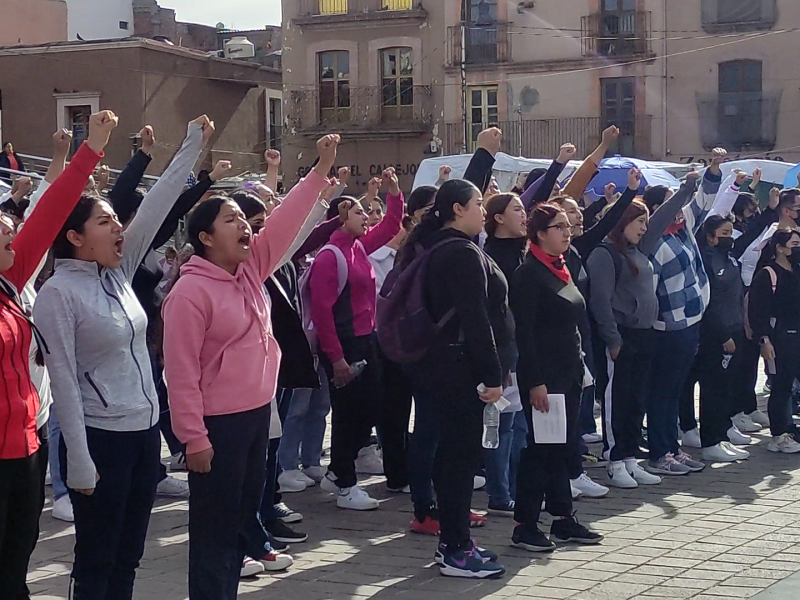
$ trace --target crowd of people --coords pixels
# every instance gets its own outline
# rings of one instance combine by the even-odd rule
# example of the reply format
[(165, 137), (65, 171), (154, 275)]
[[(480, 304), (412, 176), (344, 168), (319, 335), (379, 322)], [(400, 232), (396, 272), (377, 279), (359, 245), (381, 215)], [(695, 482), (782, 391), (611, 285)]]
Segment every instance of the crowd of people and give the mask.
[[(317, 142), (318, 159), (308, 174), (279, 198), (280, 153), (267, 151), (267, 177), (228, 194), (212, 190), (232, 169), (226, 160), (195, 177), (192, 171), (215, 128), (206, 115), (189, 123), (185, 140), (152, 190), (140, 187), (156, 141), (151, 127), (141, 129), (141, 148), (112, 185), (98, 165), (118, 119), (111, 111), (91, 116), (89, 136), (65, 165), (73, 140), (65, 129), (54, 134), (54, 160), (36, 191), (22, 178), (0, 202), (0, 359), (4, 389), (0, 412), (0, 588), (10, 600), (29, 599), (25, 573), (38, 536), (48, 468), (53, 487), (53, 516), (76, 525), (71, 591), (75, 600), (131, 599), (157, 494), (189, 499), (188, 587), (191, 600), (235, 599), (240, 578), (291, 567), (287, 546), (308, 539), (294, 527), (303, 519), (281, 496), (319, 485), (342, 510), (377, 510), (380, 503), (359, 485), (358, 474), (385, 475), (388, 492), (409, 495), (415, 509), (410, 531), (439, 537), (433, 556), (444, 576), (494, 579), (505, 572), (498, 554), (475, 543), (470, 529), (485, 524), (487, 515), (472, 510), (473, 490), (486, 486), (489, 514), (513, 518), (511, 545), (533, 552), (550, 552), (559, 544), (597, 544), (603, 537), (577, 521), (573, 501), (579, 497), (603, 498), (611, 487), (627, 489), (702, 470), (706, 463), (748, 459), (749, 434), (770, 427), (769, 452), (800, 453), (792, 412), (792, 391), (800, 366), (800, 189), (773, 190), (762, 211), (755, 190), (762, 174), (736, 172), (723, 182), (721, 148), (703, 174), (689, 173), (679, 190), (648, 186), (634, 167), (621, 194), (610, 184), (604, 197), (589, 204), (584, 193), (619, 132), (613, 125), (561, 190), (559, 176), (578, 150), (566, 143), (550, 167), (522, 175), (513, 190), (501, 191), (491, 172), (503, 133), (493, 126), (482, 132), (462, 180), (443, 167), (436, 186), (420, 186), (406, 197), (392, 168), (370, 181), (365, 195), (348, 194), (349, 168), (334, 169), (340, 137), (330, 133)], [(565, 442), (550, 443), (534, 434), (534, 424), (562, 400), (566, 413)], [(483, 444), (485, 407), (503, 399), (496, 443)], [(754, 393), (761, 357), (772, 379), (767, 414)], [(161, 459), (162, 436), (170, 451), (169, 468), (188, 471), (188, 484), (169, 475)], [(330, 412), (330, 464), (321, 465)], [(542, 511), (554, 517), (547, 536), (539, 526)], [(172, 245), (184, 218), (186, 245)], [(606, 477), (589, 477), (587, 467), (606, 467)], [(695, 386), (700, 383), (699, 426), (695, 413)], [(596, 399), (601, 404), (601, 433), (594, 418)]]

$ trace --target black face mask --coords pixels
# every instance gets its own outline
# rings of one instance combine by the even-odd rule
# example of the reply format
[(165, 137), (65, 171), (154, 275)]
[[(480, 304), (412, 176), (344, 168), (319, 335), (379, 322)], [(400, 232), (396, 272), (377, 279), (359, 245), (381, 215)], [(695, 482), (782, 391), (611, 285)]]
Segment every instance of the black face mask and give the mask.
[(717, 247), (722, 251), (726, 253), (730, 252), (733, 246), (734, 240), (732, 237), (722, 237), (717, 240)]
[(792, 249), (791, 253), (788, 258), (790, 263), (794, 266), (800, 266), (800, 247), (796, 247)]

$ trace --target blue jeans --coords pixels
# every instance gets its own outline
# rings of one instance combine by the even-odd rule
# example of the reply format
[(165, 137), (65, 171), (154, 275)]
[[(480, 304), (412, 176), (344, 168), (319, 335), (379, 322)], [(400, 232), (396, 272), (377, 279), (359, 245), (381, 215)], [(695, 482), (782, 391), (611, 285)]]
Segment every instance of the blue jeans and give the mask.
[(679, 400), (683, 387), (692, 365), (699, 346), (699, 323), (686, 329), (674, 331), (655, 331), (654, 342), (655, 351), (647, 409), (648, 437), (650, 460), (655, 461), (670, 453), (677, 454), (679, 450), (678, 435)]
[(514, 419), (512, 427), (513, 434), (509, 466), (509, 490), (511, 498), (516, 500), (517, 481), (518, 471), (522, 450), (527, 446), (528, 427), (524, 409), (514, 413)]
[(500, 414), (499, 435), (499, 446), (495, 449), (483, 449), (486, 477), (486, 487), (489, 498), (489, 506), (501, 506), (509, 503), (511, 499), (509, 484), (509, 473), (513, 436), (513, 424), (516, 413), (508, 412)]
[(327, 425), (325, 421), (330, 410), (330, 398), (328, 390), (328, 378), (321, 366), (318, 370), (321, 386), (320, 390), (302, 389), (294, 390), (288, 413), (283, 423), (283, 433), (278, 454), (279, 463), (284, 470), (296, 470), (302, 461), (302, 465), (307, 467), (320, 465), (323, 443)]
[(53, 501), (57, 500), (68, 495), (67, 487), (61, 477), (59, 453), (59, 447), (61, 436), (61, 430), (55, 407), (51, 405), (49, 423), (49, 436), (48, 457), (53, 493)]

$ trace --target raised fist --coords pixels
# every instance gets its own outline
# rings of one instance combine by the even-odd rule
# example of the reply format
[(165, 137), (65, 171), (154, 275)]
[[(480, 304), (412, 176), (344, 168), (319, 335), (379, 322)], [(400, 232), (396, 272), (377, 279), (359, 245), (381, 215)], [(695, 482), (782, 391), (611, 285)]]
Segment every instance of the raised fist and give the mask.
[(277, 168), (281, 165), (281, 155), (279, 151), (274, 149), (270, 149), (265, 152), (265, 157), (266, 163), (268, 167)]
[(485, 150), (494, 156), (499, 152), (501, 145), (503, 133), (498, 127), (490, 127), (480, 132), (477, 138), (477, 146)]
[(98, 154), (102, 152), (108, 143), (110, 138), (111, 133), (118, 125), (118, 118), (111, 110), (104, 110), (91, 115), (89, 123), (89, 134), (87, 142), (90, 148)]

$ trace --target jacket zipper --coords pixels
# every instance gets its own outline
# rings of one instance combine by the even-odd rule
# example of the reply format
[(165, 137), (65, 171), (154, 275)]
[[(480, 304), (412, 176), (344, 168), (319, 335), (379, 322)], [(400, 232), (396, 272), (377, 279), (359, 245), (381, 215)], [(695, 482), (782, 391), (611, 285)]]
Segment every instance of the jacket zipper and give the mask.
[(94, 382), (91, 377), (89, 372), (87, 371), (84, 375), (87, 381), (94, 390), (98, 396), (101, 402), (105, 408), (108, 408), (109, 406), (98, 387)]

